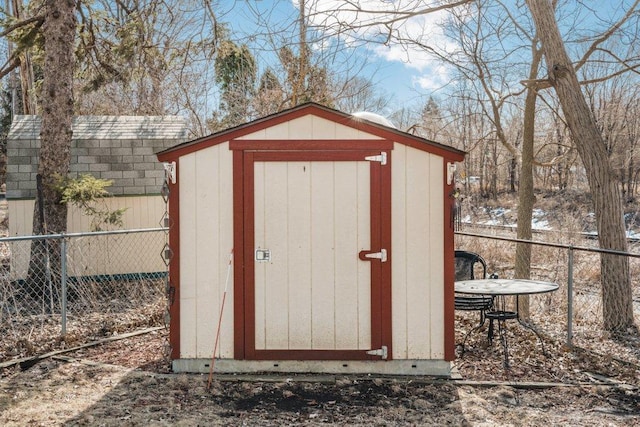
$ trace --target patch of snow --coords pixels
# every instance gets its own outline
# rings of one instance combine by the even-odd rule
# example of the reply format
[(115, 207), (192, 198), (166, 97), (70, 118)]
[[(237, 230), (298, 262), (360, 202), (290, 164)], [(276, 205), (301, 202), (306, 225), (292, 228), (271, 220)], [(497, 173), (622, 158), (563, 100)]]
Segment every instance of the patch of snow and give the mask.
[(532, 219), (532, 229), (539, 230), (545, 230), (549, 231), (554, 230), (550, 226), (547, 220), (543, 219), (540, 220), (536, 219)]

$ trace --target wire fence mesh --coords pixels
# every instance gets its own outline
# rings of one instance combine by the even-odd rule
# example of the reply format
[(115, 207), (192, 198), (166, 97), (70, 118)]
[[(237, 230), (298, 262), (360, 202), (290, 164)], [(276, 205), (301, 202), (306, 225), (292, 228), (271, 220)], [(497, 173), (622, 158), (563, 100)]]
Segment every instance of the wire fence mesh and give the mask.
[(0, 326), (4, 332), (1, 339), (0, 360), (31, 355), (141, 327), (163, 325), (165, 316), (167, 277), (167, 268), (162, 256), (166, 233), (163, 228), (49, 236), (36, 236), (0, 239)]

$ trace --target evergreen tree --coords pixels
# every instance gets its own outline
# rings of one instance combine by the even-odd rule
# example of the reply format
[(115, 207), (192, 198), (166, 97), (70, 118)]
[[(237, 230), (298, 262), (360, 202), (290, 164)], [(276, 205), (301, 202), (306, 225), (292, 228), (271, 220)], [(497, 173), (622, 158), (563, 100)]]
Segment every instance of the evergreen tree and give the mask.
[(252, 117), (251, 105), (255, 90), (257, 71), (255, 59), (246, 45), (238, 45), (228, 39), (220, 43), (215, 63), (215, 79), (221, 90), (219, 109), (209, 122), (209, 126), (212, 131), (229, 128), (249, 121)]

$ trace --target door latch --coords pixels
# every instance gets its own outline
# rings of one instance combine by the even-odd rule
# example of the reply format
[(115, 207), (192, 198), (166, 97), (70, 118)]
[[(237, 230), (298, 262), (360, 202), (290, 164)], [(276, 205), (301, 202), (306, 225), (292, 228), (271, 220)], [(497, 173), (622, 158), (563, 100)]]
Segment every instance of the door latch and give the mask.
[(381, 262), (387, 262), (388, 257), (387, 256), (387, 250), (385, 249), (381, 249), (380, 252), (362, 251), (359, 254), (359, 258), (364, 261), (375, 259), (380, 259)]
[(256, 249), (255, 252), (255, 261), (260, 262), (269, 262), (271, 257), (270, 254), (270, 250), (268, 249)]

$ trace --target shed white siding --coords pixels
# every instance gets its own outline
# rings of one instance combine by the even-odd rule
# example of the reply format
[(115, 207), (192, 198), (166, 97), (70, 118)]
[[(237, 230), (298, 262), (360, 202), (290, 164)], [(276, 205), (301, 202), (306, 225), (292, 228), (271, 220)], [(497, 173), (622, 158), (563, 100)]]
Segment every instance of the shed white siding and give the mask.
[(357, 258), (359, 251), (370, 248), (369, 162), (258, 162), (255, 166), (255, 246), (271, 250), (271, 262), (256, 263), (256, 349), (306, 349), (323, 350), (371, 348), (371, 317), (370, 264)]
[(307, 115), (302, 117), (287, 121), (238, 138), (240, 140), (307, 140), (316, 139), (320, 140), (325, 139), (329, 140), (340, 139), (380, 139), (379, 137), (323, 118), (311, 115)]
[[(102, 199), (100, 203), (104, 202), (104, 206), (106, 210), (126, 209), (123, 215), (123, 229), (155, 228), (160, 226), (160, 222), (165, 210), (165, 206), (161, 196), (151, 196), (111, 197)], [(19, 199), (8, 202), (9, 224), (9, 236), (31, 236), (35, 199)], [(69, 206), (67, 222), (67, 232), (71, 233), (91, 231), (91, 218), (83, 214), (80, 209)]]
[[(178, 166), (178, 177), (180, 188), (180, 234), (181, 238), (180, 253), (180, 320), (181, 324), (180, 345), (182, 358), (211, 358), (226, 281), (230, 252), (233, 246), (233, 204), (232, 153), (225, 142), (181, 157)], [(218, 349), (221, 358), (233, 358), (233, 278), (231, 274), (229, 280)]]
[(443, 161), (441, 157), (396, 143), (393, 152), (392, 187), (392, 237), (393, 259), (392, 271), (393, 359), (439, 359), (444, 357), (444, 273), (442, 267), (444, 263), (443, 174)]

